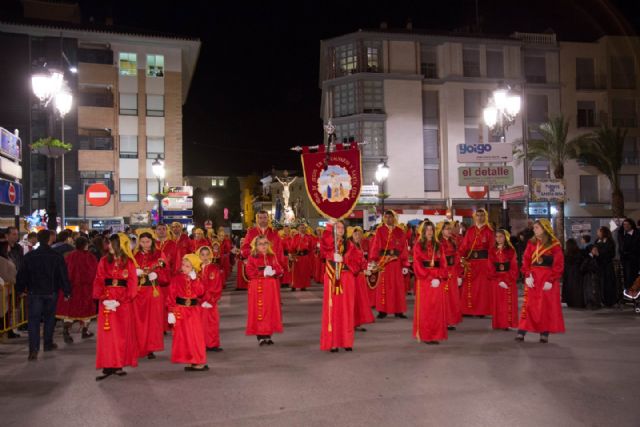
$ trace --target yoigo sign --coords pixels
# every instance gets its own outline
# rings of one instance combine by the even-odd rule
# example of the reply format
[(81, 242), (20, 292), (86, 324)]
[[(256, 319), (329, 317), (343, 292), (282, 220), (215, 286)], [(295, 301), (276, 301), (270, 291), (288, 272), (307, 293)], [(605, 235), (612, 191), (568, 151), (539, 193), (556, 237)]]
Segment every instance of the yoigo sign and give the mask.
[(480, 143), (476, 144), (457, 144), (457, 159), (459, 163), (495, 162), (511, 162), (513, 159), (513, 143)]

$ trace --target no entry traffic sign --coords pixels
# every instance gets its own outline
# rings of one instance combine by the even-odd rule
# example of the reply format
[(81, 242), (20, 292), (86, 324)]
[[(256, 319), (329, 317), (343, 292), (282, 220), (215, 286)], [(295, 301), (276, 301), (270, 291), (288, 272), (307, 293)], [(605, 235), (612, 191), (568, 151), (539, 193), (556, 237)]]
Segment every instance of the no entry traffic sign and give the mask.
[(98, 207), (106, 205), (110, 201), (111, 193), (109, 189), (105, 184), (99, 183), (95, 183), (88, 186), (85, 193), (86, 200), (90, 205)]

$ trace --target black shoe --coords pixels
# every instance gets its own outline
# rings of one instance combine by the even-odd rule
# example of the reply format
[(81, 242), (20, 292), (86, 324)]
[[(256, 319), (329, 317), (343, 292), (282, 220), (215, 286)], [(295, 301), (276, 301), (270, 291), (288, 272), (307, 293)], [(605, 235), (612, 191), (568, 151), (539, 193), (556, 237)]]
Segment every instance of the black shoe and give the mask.
[(28, 359), (28, 361), (33, 361), (37, 360), (38, 354), (38, 352), (36, 351), (31, 351), (33, 352), (29, 352)]
[(9, 330), (7, 336), (10, 339), (21, 338), (21, 335), (16, 333), (12, 330)]
[(478, 316), (473, 316), (480, 319), (483, 319), (487, 316), (483, 315), (476, 315)]
[(301, 291), (303, 291), (303, 292), (308, 290), (306, 288), (302, 288)]
[(68, 333), (64, 333), (63, 335), (64, 343), (67, 344), (72, 344), (74, 341), (70, 334)]
[(274, 343), (271, 339), (267, 339), (266, 341), (267, 345), (274, 345)]
[(519, 342), (523, 342), (525, 338), (524, 335), (518, 335), (515, 337), (515, 341)]
[(457, 330), (456, 329), (456, 327), (454, 326), (449, 325), (451, 326), (447, 326), (447, 329), (451, 331)]
[(106, 368), (102, 370), (102, 375), (95, 378), (96, 381), (100, 381), (114, 374), (115, 373), (115, 369), (110, 368)]
[(118, 376), (126, 376), (127, 374), (128, 373), (121, 369), (123, 368), (118, 368), (120, 369), (114, 369), (113, 375), (114, 374)]
[[(83, 328), (81, 338), (84, 339), (90, 338), (94, 336), (94, 334), (87, 329), (89, 328)], [(166, 332), (165, 333), (166, 335)]]
[(387, 317), (387, 313), (383, 312), (379, 312), (377, 316), (375, 316), (379, 319), (383, 319)]
[(337, 348), (333, 348), (329, 350), (331, 351), (329, 352), (336, 353), (340, 350)]
[(345, 348), (345, 351), (350, 352), (354, 351), (353, 350), (353, 348), (352, 348), (348, 347), (350, 348)]
[(151, 352), (147, 355), (147, 359), (151, 360), (156, 359), (156, 355), (152, 352)]
[(541, 336), (539, 340), (540, 343), (544, 343), (544, 344), (548, 343), (548, 337), (545, 337)]
[(268, 343), (266, 339), (261, 339), (259, 342), (259, 346), (269, 345), (268, 344)]
[(437, 341), (426, 341), (425, 344), (430, 345), (439, 345), (439, 342)]
[(291, 288), (291, 292), (295, 292), (296, 289), (295, 288)]
[(207, 347), (206, 350), (210, 352), (221, 352), (224, 350), (220, 347)]
[(51, 345), (47, 346), (44, 347), (44, 352), (51, 351), (58, 349), (58, 347), (56, 343), (52, 343)]
[(403, 313), (396, 313), (395, 316), (397, 318), (407, 319), (407, 316)]
[(362, 327), (355, 327), (355, 329), (356, 331), (365, 332), (367, 331), (367, 329)]
[(192, 366), (188, 366), (184, 368), (185, 371), (190, 372), (200, 372), (209, 371), (209, 369), (208, 365), (205, 365), (201, 368), (197, 368)]

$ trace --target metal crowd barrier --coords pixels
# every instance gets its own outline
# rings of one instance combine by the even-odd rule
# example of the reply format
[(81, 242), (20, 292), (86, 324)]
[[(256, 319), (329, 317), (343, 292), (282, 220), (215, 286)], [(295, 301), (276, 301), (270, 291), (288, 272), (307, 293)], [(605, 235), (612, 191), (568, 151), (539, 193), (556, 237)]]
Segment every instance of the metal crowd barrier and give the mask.
[(15, 291), (15, 284), (11, 283), (6, 283), (0, 286), (0, 334), (19, 327), (27, 323), (25, 304), (25, 299), (18, 296)]

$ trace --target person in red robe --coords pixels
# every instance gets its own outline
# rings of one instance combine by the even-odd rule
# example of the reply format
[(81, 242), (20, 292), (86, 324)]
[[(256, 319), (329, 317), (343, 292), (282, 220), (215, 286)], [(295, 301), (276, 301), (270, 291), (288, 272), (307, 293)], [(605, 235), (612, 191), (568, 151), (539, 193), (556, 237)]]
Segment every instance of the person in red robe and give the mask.
[[(377, 276), (373, 276), (369, 275), (366, 279), (368, 292), (368, 297), (371, 309), (375, 309), (376, 305), (376, 294)], [(364, 234), (362, 243), (362, 247), (365, 259), (370, 262), (369, 252), (373, 239), (375, 235), (375, 229), (371, 231)]]
[(312, 240), (308, 234), (306, 224), (302, 223), (297, 226), (297, 234), (292, 237), (290, 247), (290, 254), (293, 258), (291, 275), (292, 275), (291, 288), (292, 292), (298, 289), (305, 292), (311, 283), (312, 255), (313, 245)]
[(247, 260), (246, 271), (249, 281), (246, 335), (256, 335), (260, 346), (273, 345), (272, 334), (283, 332), (279, 283), (277, 277), (282, 275), (284, 271), (278, 256), (274, 253), (269, 239), (265, 233), (254, 237), (251, 251)]
[(331, 220), (324, 231), (321, 243), (321, 249), (326, 262), (324, 278), (324, 292), (320, 344), (320, 349), (324, 351), (338, 352), (340, 347), (348, 351), (353, 351), (354, 333), (354, 315), (356, 278), (362, 268), (366, 267), (355, 246), (348, 243), (344, 222)]
[(283, 250), (283, 256), (289, 261), (283, 265), (284, 271), (283, 275), (281, 279), (281, 287), (289, 287), (291, 283), (292, 277), (291, 272), (292, 256), (291, 252), (292, 234), (290, 226), (285, 225), (279, 233)]
[(217, 234), (217, 239), (220, 243), (221, 259), (221, 264), (224, 276), (223, 277), (223, 287), (231, 272), (231, 251), (233, 246), (231, 240), (227, 235), (223, 227), (219, 227)]
[[(162, 259), (164, 259), (166, 263), (167, 283), (160, 283), (160, 289), (162, 296), (162, 300), (166, 301), (168, 295), (170, 278), (171, 279), (177, 270), (176, 265), (177, 246), (175, 242), (171, 237), (171, 234), (167, 225), (163, 223), (161, 223), (156, 226), (155, 231), (156, 236), (155, 245), (162, 255)], [(164, 330), (166, 334), (170, 329), (170, 325), (166, 322), (168, 311), (167, 305), (164, 303), (163, 316)]]
[[(245, 263), (239, 253), (236, 259), (236, 290), (248, 290), (248, 278), (246, 275), (245, 267)], [(244, 243), (245, 239), (241, 237), (240, 242), (241, 247)]]
[[(266, 211), (262, 210), (256, 214), (256, 225), (248, 230), (245, 236), (244, 242), (239, 253), (245, 262), (245, 268), (252, 250), (251, 246), (254, 239), (259, 236), (266, 236), (269, 241), (271, 249), (277, 258), (279, 264), (283, 269), (287, 263), (287, 259), (284, 255), (282, 243), (277, 231), (274, 230), (270, 225), (269, 215)], [(277, 278), (280, 287), (281, 277)]]
[(202, 298), (201, 309), (201, 314), (206, 346), (207, 351), (219, 352), (223, 350), (220, 346), (220, 319), (218, 307), (218, 303), (222, 294), (222, 284), (223, 272), (221, 268), (218, 264), (212, 263), (212, 251), (210, 247), (202, 247), (198, 249), (198, 255), (201, 261), (201, 280), (204, 287), (204, 294)]
[(126, 375), (122, 368), (126, 366), (136, 367), (138, 363), (138, 348), (134, 323), (132, 303), (137, 293), (137, 281), (135, 265), (131, 255), (130, 241), (127, 235), (123, 233), (111, 235), (109, 241), (110, 245), (108, 254), (101, 259), (99, 263), (93, 285), (93, 298), (99, 301), (96, 354), (96, 369), (102, 369), (102, 375), (97, 377), (97, 381), (104, 379), (114, 374), (120, 376)]
[(184, 232), (182, 223), (177, 222), (173, 222), (171, 225), (171, 230), (174, 240), (176, 244), (176, 252), (174, 260), (174, 270), (173, 274), (178, 274), (181, 270), (181, 266), (183, 258), (186, 255), (194, 252), (195, 248), (194, 247), (193, 242), (185, 232)]
[(369, 290), (367, 276), (371, 274), (368, 268), (368, 264), (361, 246), (363, 239), (363, 230), (359, 227), (349, 227), (347, 231), (347, 235), (349, 239), (349, 249), (345, 261), (346, 265), (352, 265), (355, 267), (351, 271), (355, 274), (354, 315), (354, 326), (356, 330), (365, 332), (366, 330), (362, 325), (375, 322), (369, 299)]
[(445, 295), (442, 284), (447, 280), (446, 261), (443, 250), (436, 239), (435, 225), (426, 219), (420, 226), (417, 240), (413, 248), (413, 266), (416, 277), (416, 293), (414, 309), (413, 330), (413, 336), (416, 340), (431, 344), (439, 344), (439, 341), (448, 339)]
[(195, 228), (193, 231), (192, 250), (196, 250), (201, 247), (206, 247), (211, 245), (211, 239), (205, 237), (205, 231), (200, 228)]
[(488, 279), (489, 284), (492, 286), (494, 295), (492, 319), (492, 325), (493, 329), (501, 329), (506, 330), (517, 327), (518, 323), (518, 289), (517, 285), (518, 271), (517, 257), (516, 252), (510, 241), (510, 236), (507, 230), (499, 229), (495, 233), (495, 244), (489, 250), (489, 260), (491, 268)]
[(80, 236), (75, 241), (75, 250), (69, 253), (65, 258), (69, 280), (72, 290), (70, 299), (66, 300), (61, 292), (56, 306), (56, 317), (64, 321), (63, 334), (65, 343), (70, 344), (74, 342), (70, 334), (71, 327), (76, 320), (82, 327), (82, 339), (91, 338), (94, 334), (89, 331), (89, 324), (97, 315), (96, 305), (93, 299), (93, 283), (97, 270), (98, 262), (93, 254), (88, 251), (89, 243), (87, 238)]
[(173, 277), (170, 284), (167, 304), (169, 308), (168, 321), (173, 327), (173, 339), (171, 357), (171, 363), (187, 364), (184, 371), (205, 371), (209, 370), (206, 359), (205, 340), (201, 316), (200, 297), (204, 294), (205, 290), (201, 280), (197, 276), (201, 263), (199, 257), (194, 254), (188, 254), (183, 257), (181, 264), (181, 273)]
[(523, 256), (522, 272), (525, 279), (524, 298), (518, 325), (517, 341), (523, 341), (527, 332), (535, 332), (540, 333), (540, 342), (547, 343), (550, 333), (565, 333), (565, 327), (562, 313), (560, 281), (564, 270), (564, 255), (560, 243), (553, 233), (551, 225), (547, 219), (541, 219), (534, 222), (533, 230), (534, 236), (528, 243)]
[(407, 309), (405, 287), (403, 276), (408, 274), (409, 260), (405, 232), (398, 226), (395, 212), (388, 210), (383, 214), (383, 224), (377, 229), (370, 248), (369, 260), (374, 262), (379, 273), (376, 291), (376, 307), (379, 319), (385, 318), (388, 313), (393, 313), (398, 318), (407, 318), (405, 313)]
[(493, 231), (487, 221), (487, 212), (483, 209), (478, 209), (474, 215), (475, 224), (468, 229), (458, 249), (459, 254), (463, 268), (463, 280), (461, 310), (463, 315), (470, 315), (481, 316), (490, 315), (493, 311), (493, 290), (487, 281), (490, 271), (488, 256), (488, 251), (494, 240)]
[(138, 293), (133, 305), (137, 339), (139, 348), (139, 357), (146, 357), (150, 359), (156, 359), (155, 352), (164, 350), (165, 300), (160, 290), (161, 286), (167, 286), (170, 280), (166, 265), (162, 252), (156, 249), (154, 238), (152, 232), (146, 230), (139, 233), (138, 242), (138, 247), (134, 256), (134, 261), (136, 265), (136, 274), (138, 278)]
[(448, 330), (455, 330), (457, 325), (462, 321), (460, 302), (460, 293), (458, 289), (462, 284), (460, 262), (459, 256), (457, 250), (458, 243), (452, 234), (452, 222), (444, 221), (438, 224), (436, 236), (445, 257), (446, 263), (443, 267), (445, 271), (445, 279), (443, 283), (445, 298), (445, 311), (447, 320)]

